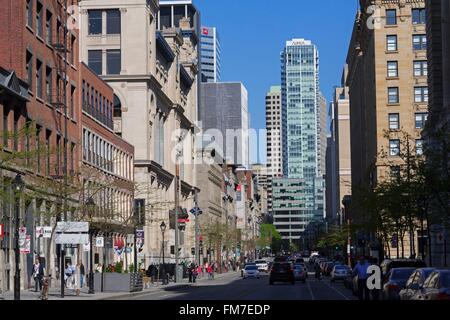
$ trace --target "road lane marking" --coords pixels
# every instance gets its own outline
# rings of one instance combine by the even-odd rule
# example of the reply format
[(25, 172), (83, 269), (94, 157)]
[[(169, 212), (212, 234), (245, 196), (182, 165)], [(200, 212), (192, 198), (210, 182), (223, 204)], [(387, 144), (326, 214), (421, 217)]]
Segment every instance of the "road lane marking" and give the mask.
[(324, 281), (323, 283), (327, 286), (332, 289), (347, 300), (351, 300), (350, 299), (335, 288), (332, 286), (327, 283), (329, 282)]
[(311, 289), (309, 281), (305, 282), (307, 283), (307, 286), (309, 290), (311, 296), (311, 300), (315, 300), (314, 296), (312, 292), (312, 289)]

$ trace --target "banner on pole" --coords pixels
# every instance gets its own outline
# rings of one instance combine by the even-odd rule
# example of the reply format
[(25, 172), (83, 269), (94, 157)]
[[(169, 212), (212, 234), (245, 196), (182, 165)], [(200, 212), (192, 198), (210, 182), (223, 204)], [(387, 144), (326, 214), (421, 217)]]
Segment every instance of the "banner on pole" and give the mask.
[(19, 245), (20, 253), (25, 254), (26, 254), (30, 253), (31, 243), (31, 236), (29, 235), (25, 235), (25, 237), (20, 237), (19, 240)]

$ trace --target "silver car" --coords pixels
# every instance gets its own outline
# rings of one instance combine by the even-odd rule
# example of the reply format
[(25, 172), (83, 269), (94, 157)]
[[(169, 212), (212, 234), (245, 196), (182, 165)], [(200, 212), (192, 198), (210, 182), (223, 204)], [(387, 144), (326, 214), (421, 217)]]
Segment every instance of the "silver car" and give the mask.
[(251, 277), (259, 279), (260, 277), (260, 273), (257, 266), (255, 265), (249, 265), (245, 267), (243, 271), (243, 279), (245, 279)]
[(332, 270), (331, 273), (331, 282), (333, 282), (337, 280), (344, 280), (347, 278), (352, 276), (352, 269), (347, 265), (335, 265)]

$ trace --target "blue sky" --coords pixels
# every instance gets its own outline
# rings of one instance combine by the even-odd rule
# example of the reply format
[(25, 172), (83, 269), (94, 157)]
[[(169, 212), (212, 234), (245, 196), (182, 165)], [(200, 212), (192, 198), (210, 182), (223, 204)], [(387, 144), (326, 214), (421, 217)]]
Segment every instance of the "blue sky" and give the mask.
[(217, 26), (221, 40), (222, 54), (222, 81), (242, 81), (249, 92), (249, 108), (251, 116), (251, 126), (257, 129), (265, 127), (265, 94), (271, 85), (280, 83), (280, 53), (286, 41), (293, 38), (304, 38), (312, 41), (318, 46), (320, 58), (320, 84), (322, 92), (329, 102), (334, 86), (340, 84), (341, 75), (346, 56), (357, 7), (358, 0), (280, 0), (276, 1), (268, 0), (193, 0), (201, 14), (202, 25)]

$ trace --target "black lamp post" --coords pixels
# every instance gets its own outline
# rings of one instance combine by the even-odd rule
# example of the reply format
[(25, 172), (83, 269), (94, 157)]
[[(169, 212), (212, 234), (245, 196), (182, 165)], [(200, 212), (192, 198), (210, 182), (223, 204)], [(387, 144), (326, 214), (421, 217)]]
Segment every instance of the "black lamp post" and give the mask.
[(161, 231), (162, 235), (162, 247), (163, 269), (162, 267), (163, 275), (163, 283), (165, 286), (166, 282), (165, 264), (165, 247), (164, 236), (166, 228), (166, 223), (165, 225), (164, 221), (163, 221), (160, 226)]
[(15, 265), (14, 288), (14, 300), (20, 300), (20, 251), (19, 244), (20, 212), (19, 214), (20, 208), (20, 195), (23, 190), (25, 185), (20, 174), (17, 174), (14, 180), (13, 185), (15, 196)]
[(89, 289), (88, 293), (91, 294), (95, 294), (94, 286), (94, 282), (93, 261), (93, 238), (94, 230), (92, 226), (92, 213), (95, 208), (95, 203), (91, 196), (87, 201), (86, 206), (89, 212), (91, 224), (90, 225), (90, 262), (89, 283)]

